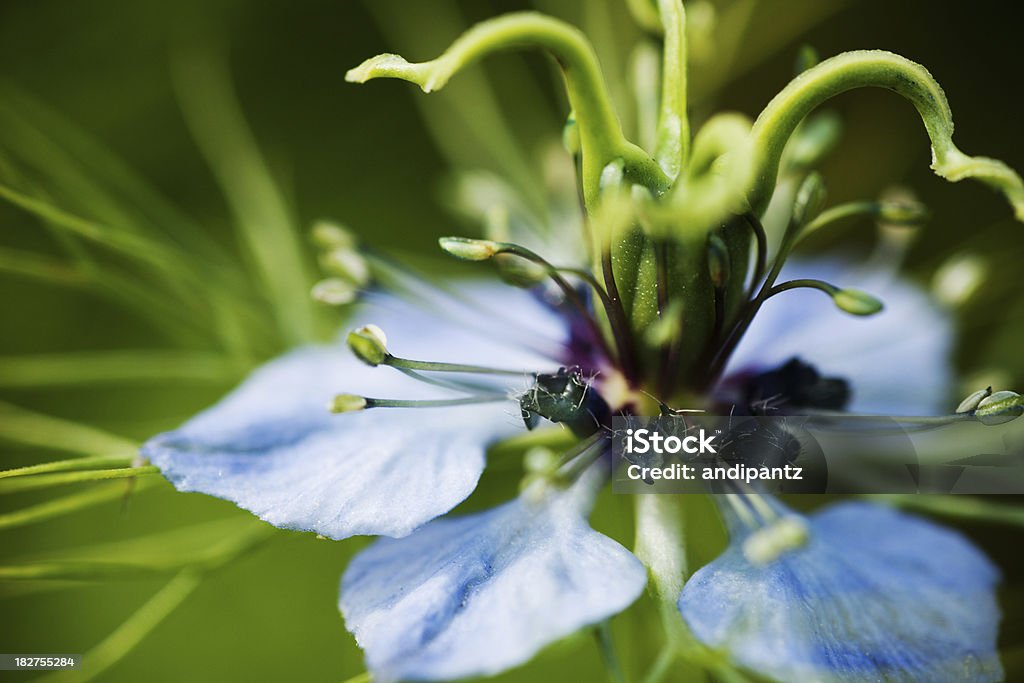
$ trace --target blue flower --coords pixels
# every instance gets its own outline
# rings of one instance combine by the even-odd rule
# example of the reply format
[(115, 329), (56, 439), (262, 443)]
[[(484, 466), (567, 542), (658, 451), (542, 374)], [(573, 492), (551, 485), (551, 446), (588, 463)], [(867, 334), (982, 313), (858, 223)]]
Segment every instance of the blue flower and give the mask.
[(479, 514), (431, 522), (406, 539), (381, 539), (354, 559), (343, 576), (340, 606), (347, 625), (362, 648), (375, 681), (410, 680), (444, 680), (494, 674), (527, 661), (541, 648), (588, 625), (605, 619), (628, 607), (641, 594), (647, 578), (645, 569), (633, 555), (616, 542), (591, 529), (586, 522), (596, 482), (593, 473), (567, 492), (549, 491), (527, 496)]
[(961, 535), (923, 520), (884, 507), (862, 503), (842, 503), (827, 508), (805, 519), (777, 506), (783, 516), (758, 531), (743, 530), (736, 534), (725, 553), (695, 573), (684, 586), (677, 605), (694, 636), (702, 643), (727, 653), (732, 661), (759, 674), (781, 681), (877, 681), (982, 682), (1003, 680), (996, 647), (999, 612), (993, 588), (1000, 578), (997, 569)]
[(954, 336), (950, 317), (928, 294), (883, 270), (856, 268), (849, 263), (832, 260), (807, 261), (789, 260), (781, 274), (786, 281), (814, 277), (858, 287), (877, 295), (885, 302), (885, 311), (865, 319), (836, 315), (830, 301), (813, 290), (795, 290), (765, 303), (730, 360), (726, 378), (777, 367), (796, 356), (830, 375), (852, 379), (852, 396), (847, 409), (854, 412), (890, 415), (936, 415), (948, 409), (946, 393), (952, 382), (951, 354)]
[[(412, 65), (395, 54), (380, 55), (347, 72), (349, 82), (395, 77), (437, 91), (461, 68), (494, 51), (534, 45), (552, 52), (563, 69), (574, 114), (563, 135), (580, 177), (542, 216), (510, 186), (484, 176), (464, 177), (456, 190), (462, 210), (481, 219), (491, 239), (442, 238), (441, 248), (461, 260), (488, 261), (515, 290), (463, 282), (459, 297), (445, 295), (386, 266), (387, 278), (404, 281), (403, 298), (373, 293), (352, 322), (366, 325), (348, 338), (360, 361), (336, 346), (299, 349), (261, 369), (224, 401), (182, 427), (150, 441), (143, 451), (178, 488), (228, 498), (273, 524), (341, 539), (356, 534), (387, 535), (356, 556), (342, 578), (340, 608), (376, 680), (437, 680), (494, 674), (525, 662), (546, 645), (622, 611), (639, 597), (648, 577), (638, 558), (587, 524), (596, 491), (605, 482), (613, 414), (638, 416), (683, 409), (764, 414), (849, 410), (900, 414), (941, 412), (948, 398), (951, 325), (923, 293), (879, 270), (857, 271), (842, 263), (786, 263), (801, 239), (846, 217), (866, 214), (912, 226), (926, 213), (912, 201), (858, 202), (821, 211), (825, 181), (811, 170), (834, 144), (834, 126), (799, 125), (824, 100), (857, 84), (888, 87), (914, 102), (932, 140), (935, 172), (952, 180), (972, 176), (1002, 191), (1024, 217), (1024, 182), (999, 161), (965, 156), (949, 140), (953, 127), (942, 91), (922, 67), (890, 53), (866, 51), (841, 55), (810, 69), (775, 98), (755, 123), (735, 114), (712, 116), (692, 138), (687, 123), (684, 18), (679, 1), (658, 2), (665, 35), (663, 92), (643, 95), (660, 106), (652, 155), (626, 138), (605, 90), (594, 52), (576, 28), (535, 13), (511, 15), (475, 26), (437, 60)], [(953, 533), (876, 506), (841, 505), (804, 520), (761, 495), (717, 497), (736, 507), (730, 548), (686, 583), (677, 604), (698, 642), (726, 653), (734, 664), (780, 680), (992, 680), (1002, 674), (995, 653), (997, 573), (979, 552)], [(578, 443), (534, 470), (520, 498), (485, 512), (438, 520), (472, 493), (483, 470), (488, 445), (544, 420), (572, 432)], [(368, 286), (381, 261), (352, 273), (352, 238), (329, 231), (320, 245), (336, 251), (327, 299), (342, 301)], [(671, 537), (664, 548), (642, 547), (663, 605), (672, 617), (685, 553)], [(643, 539), (670, 537), (671, 519)], [(681, 622), (667, 626), (675, 646)], [(568, 228), (582, 226), (582, 246)]]
[[(509, 405), (488, 403), (437, 410), (395, 409), (334, 416), (326, 408), (332, 396), (347, 388), (399, 398), (420, 399), (444, 397), (452, 393), (414, 380), (388, 368), (370, 369), (340, 344), (299, 348), (263, 366), (227, 398), (176, 430), (150, 439), (142, 451), (180, 491), (197, 491), (228, 499), (278, 527), (313, 531), (336, 540), (359, 534), (402, 536), (458, 504), (472, 492), (484, 468), (487, 445), (522, 430), (521, 421)], [(564, 334), (551, 310), (529, 295), (507, 287), (481, 286), (468, 288), (480, 299), (464, 305), (435, 291), (428, 294), (446, 309), (434, 315), (391, 296), (377, 297), (354, 315), (357, 321), (375, 322), (393, 331), (399, 348), (428, 357), (544, 369), (558, 366)], [(472, 322), (483, 320), (481, 300), (503, 312), (503, 327), (488, 315), (488, 327)], [(523, 389), (527, 376), (514, 379), (500, 390)], [(527, 336), (538, 350), (514, 342)]]
[[(564, 493), (553, 488), (475, 515), (433, 521), (470, 495), (482, 471), (487, 444), (523, 429), (511, 404), (481, 404), (433, 409), (399, 408), (332, 416), (323, 407), (340, 388), (417, 400), (447, 395), (444, 389), (416, 381), (389, 368), (368, 368), (339, 345), (298, 349), (264, 366), (225, 400), (177, 430), (152, 439), (143, 451), (178, 488), (229, 498), (277, 526), (314, 531), (333, 538), (370, 534), (407, 538), (380, 540), (355, 558), (343, 577), (340, 606), (347, 625), (367, 653), (367, 664), (378, 680), (411, 679), (436, 680), (495, 673), (526, 661), (547, 644), (619, 612), (637, 599), (647, 579), (642, 566), (627, 550), (589, 527), (586, 521), (600, 477), (592, 473)], [(571, 324), (531, 293), (473, 283), (476, 301), (468, 308), (434, 290), (424, 290), (434, 314), (390, 296), (377, 296), (355, 314), (355, 321), (385, 325), (403, 354), (541, 370), (571, 359)], [(825, 310), (829, 325), (818, 325), (799, 298), (779, 299), (751, 331), (762, 361), (741, 347), (726, 385), (808, 349), (823, 371), (869, 377), (855, 389), (914, 401), (895, 381), (901, 376), (890, 366), (856, 365), (858, 340), (870, 350), (913, 316), (928, 333), (913, 343), (931, 350), (913, 358), (923, 374), (945, 377), (948, 327), (942, 315), (913, 287), (895, 282), (886, 290), (888, 309), (871, 326)], [(891, 568), (873, 587), (879, 601), (892, 600), (904, 610), (900, 591), (907, 582), (934, 598), (947, 588), (963, 588), (949, 571), (959, 561), (974, 571), (970, 583), (992, 606), (990, 586), (995, 576), (983, 557), (947, 532), (872, 506), (846, 506), (838, 519), (851, 527), (883, 517), (901, 522), (882, 526), (859, 546), (831, 512), (813, 524), (808, 556), (818, 547), (865, 555), (862, 567)], [(733, 633), (737, 625), (714, 622), (709, 615), (737, 614), (749, 589), (745, 575), (728, 584), (719, 570), (744, 561), (735, 546), (687, 584), (679, 604), (696, 635), (711, 646), (723, 645), (715, 634)], [(978, 646), (978, 634), (995, 632), (995, 606), (975, 613), (975, 635), (941, 622), (916, 621), (918, 638), (942, 629), (960, 648), (975, 647), (979, 662), (992, 651)], [(898, 633), (899, 621), (878, 619), (860, 643), (886, 657), (885, 633)], [(801, 670), (805, 644), (796, 643), (790, 650), (777, 650), (779, 671)], [(827, 579), (810, 560), (807, 571), (790, 578), (792, 589), (808, 591)], [(896, 564), (884, 551), (892, 548), (934, 560)], [(511, 393), (526, 387), (527, 375), (496, 385)], [(932, 602), (931, 610), (956, 610), (961, 597)], [(476, 306), (489, 308), (488, 326), (481, 330)], [(846, 354), (826, 355), (831, 342), (845, 344)], [(780, 633), (770, 626), (756, 630), (767, 638)], [(935, 399), (929, 394), (917, 400), (922, 409)], [(846, 572), (839, 587), (847, 587), (855, 574)], [(938, 547), (931, 537), (954, 539)], [(906, 363), (896, 344), (895, 363)]]

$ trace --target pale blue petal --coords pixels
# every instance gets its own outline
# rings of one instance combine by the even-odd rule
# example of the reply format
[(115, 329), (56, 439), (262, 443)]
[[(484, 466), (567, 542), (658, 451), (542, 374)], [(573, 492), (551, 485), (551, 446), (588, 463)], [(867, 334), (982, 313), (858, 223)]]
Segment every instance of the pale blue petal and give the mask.
[(999, 578), (997, 569), (961, 535), (889, 508), (862, 503), (848, 503), (832, 506), (808, 518), (811, 539), (803, 548), (789, 551), (768, 565), (753, 565), (744, 557), (740, 539), (734, 540), (724, 554), (694, 574), (681, 593), (678, 607), (694, 635), (706, 645), (727, 652), (736, 663), (757, 673), (782, 681), (902, 682), (965, 683), (1002, 680), (1002, 671), (995, 646), (1000, 614), (993, 589)]
[(376, 681), (409, 680), (445, 680), (496, 673), (525, 662), (546, 645), (623, 610), (639, 596), (646, 582), (646, 572), (638, 560), (618, 543), (589, 528), (580, 504), (563, 496), (543, 504), (521, 499), (482, 513), (459, 518), (436, 520), (403, 540), (382, 539), (356, 557), (343, 576), (340, 605), (347, 626), (365, 652), (367, 664)]
[(848, 379), (853, 392), (852, 412), (898, 415), (942, 414), (950, 412), (949, 394), (952, 383), (951, 357), (953, 338), (952, 319), (919, 288), (881, 272), (866, 272), (836, 261), (788, 262), (778, 282), (803, 278), (819, 278), (843, 287), (860, 289), (881, 298), (886, 309), (871, 317), (856, 317), (839, 311), (823, 293), (810, 290), (792, 290), (767, 300), (729, 362), (727, 375), (751, 370), (760, 371), (774, 369), (795, 356), (815, 366), (824, 375)]
[[(149, 440), (142, 451), (180, 491), (198, 491), (230, 500), (278, 527), (313, 531), (337, 539), (359, 534), (402, 536), (458, 504), (472, 492), (484, 467), (486, 445), (523, 429), (513, 401), (451, 408), (405, 409), (384, 408), (333, 416), (326, 407), (336, 393), (352, 393), (387, 398), (451, 398), (452, 393), (414, 381), (389, 367), (370, 368), (360, 362), (341, 344), (298, 349), (261, 367), (227, 398), (178, 429)], [(558, 363), (539, 354), (438, 319), (397, 300), (384, 298), (379, 305), (359, 310), (353, 324), (381, 323), (402, 353), (428, 359), (450, 359), (515, 368), (549, 370)], [(524, 306), (540, 324), (550, 320), (528, 293), (504, 287), (495, 294), (508, 312)], [(526, 375), (511, 378), (504, 388), (517, 391), (529, 382)]]

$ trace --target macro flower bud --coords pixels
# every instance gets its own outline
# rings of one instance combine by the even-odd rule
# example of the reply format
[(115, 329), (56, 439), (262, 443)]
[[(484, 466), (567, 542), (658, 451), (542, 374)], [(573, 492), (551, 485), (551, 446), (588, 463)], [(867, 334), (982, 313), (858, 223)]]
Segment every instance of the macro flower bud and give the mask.
[(341, 413), (354, 412), (364, 410), (367, 406), (367, 402), (364, 397), (351, 394), (338, 394), (333, 398), (328, 407), (331, 412), (336, 413)]
[(853, 315), (864, 316), (868, 316), (873, 315), (883, 310), (884, 306), (882, 302), (876, 298), (868, 294), (858, 290), (852, 289), (838, 289), (832, 295), (833, 302), (840, 309)]
[(332, 221), (326, 220), (317, 220), (311, 229), (312, 242), (318, 247), (325, 250), (338, 248), (352, 250), (357, 246), (357, 241), (353, 234), (346, 228)]
[(992, 388), (988, 387), (985, 389), (979, 390), (971, 394), (960, 403), (955, 412), (958, 414), (970, 413), (977, 409), (982, 401), (992, 395)]
[(375, 367), (385, 362), (390, 355), (387, 349), (387, 338), (383, 331), (375, 325), (369, 324), (351, 331), (347, 337), (347, 344), (357, 358), (369, 365)]
[(311, 290), (311, 295), (314, 300), (327, 305), (338, 306), (353, 302), (357, 296), (357, 288), (351, 283), (339, 278), (327, 278), (316, 283)]
[(439, 239), (439, 246), (446, 252), (457, 258), (470, 261), (481, 261), (488, 260), (500, 252), (500, 244), (489, 240), (482, 240), (459, 237), (443, 237)]
[(979, 421), (986, 425), (996, 425), (1009, 422), (1024, 414), (1024, 397), (1014, 391), (999, 391), (981, 400), (974, 414)]
[(367, 284), (370, 279), (369, 267), (364, 257), (352, 248), (340, 247), (332, 249), (321, 254), (320, 259), (321, 267), (327, 272), (360, 286)]

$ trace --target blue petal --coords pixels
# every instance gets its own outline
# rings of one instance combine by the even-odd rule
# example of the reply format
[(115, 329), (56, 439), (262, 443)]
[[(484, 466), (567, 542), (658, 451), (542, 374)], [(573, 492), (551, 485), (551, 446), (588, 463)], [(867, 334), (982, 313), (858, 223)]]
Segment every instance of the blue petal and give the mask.
[(881, 272), (865, 272), (835, 261), (788, 262), (779, 281), (804, 278), (819, 278), (843, 287), (858, 288), (881, 298), (886, 307), (881, 313), (866, 318), (850, 316), (836, 309), (828, 297), (817, 291), (792, 290), (766, 301), (729, 363), (728, 373), (775, 368), (795, 356), (816, 366), (822, 374), (849, 379), (853, 392), (851, 411), (895, 415), (924, 415), (950, 412), (949, 393), (952, 382), (950, 363), (953, 337), (952, 322), (949, 316), (920, 289)]
[(999, 612), (994, 593), (999, 571), (962, 536), (925, 521), (887, 508), (861, 503), (835, 505), (809, 518), (810, 541), (802, 548), (785, 553), (768, 565), (754, 565), (744, 556), (741, 539), (735, 540), (722, 556), (696, 572), (680, 593), (679, 608), (694, 635), (707, 646), (726, 651), (738, 665), (780, 681), (927, 681), (931, 683), (997, 681), (1003, 676), (996, 649)]
[[(261, 367), (227, 398), (174, 431), (154, 437), (142, 451), (180, 491), (197, 491), (228, 499), (278, 527), (312, 531), (337, 539), (359, 534), (402, 536), (458, 504), (472, 492), (482, 472), (487, 444), (523, 429), (512, 402), (451, 408), (381, 409), (332, 416), (325, 407), (335, 393), (351, 393), (388, 398), (451, 398), (451, 393), (419, 383), (388, 367), (370, 368), (357, 361), (342, 344), (300, 348)], [(537, 353), (490, 336), (434, 317), (395, 299), (385, 298), (357, 314), (355, 324), (374, 322), (384, 327), (401, 353), (415, 357), (547, 370), (558, 364)], [(525, 293), (502, 286), (489, 302), (507, 313), (526, 316), (556, 335), (551, 316)], [(556, 340), (531, 331), (534, 338), (557, 347)], [(511, 389), (525, 387), (526, 376), (512, 379)], [(497, 313), (491, 328), (502, 334)]]
[(646, 582), (646, 572), (638, 560), (618, 543), (589, 528), (580, 505), (565, 495), (540, 503), (520, 499), (485, 512), (460, 518), (436, 520), (403, 540), (380, 540), (355, 558), (343, 576), (340, 605), (347, 626), (365, 652), (374, 681), (409, 680), (442, 680), (493, 674), (525, 662), (546, 645), (623, 610), (639, 596)]

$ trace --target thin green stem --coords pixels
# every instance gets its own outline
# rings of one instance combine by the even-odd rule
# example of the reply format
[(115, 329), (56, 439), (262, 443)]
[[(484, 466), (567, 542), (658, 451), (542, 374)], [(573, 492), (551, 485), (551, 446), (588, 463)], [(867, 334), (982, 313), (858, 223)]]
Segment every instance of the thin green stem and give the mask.
[(65, 472), (15, 478), (0, 482), (0, 494), (8, 494), (69, 484), (131, 478), (160, 473), (159, 467), (150, 465), (145, 466)]
[[(95, 505), (125, 497), (130, 491), (123, 486), (111, 484), (62, 497), (0, 515), (0, 530), (17, 527), (44, 521), (67, 514), (70, 514)], [(139, 491), (159, 481), (157, 478), (136, 480), (133, 491)]]
[(111, 467), (124, 467), (130, 465), (135, 458), (126, 456), (104, 456), (93, 456), (55, 461), (5, 470), (0, 470), (0, 479), (68, 471), (97, 469)]
[(819, 290), (833, 297), (839, 290), (839, 288), (824, 281), (813, 279), (796, 279), (772, 287), (767, 294), (766, 299), (790, 290), (803, 288)]
[(821, 229), (840, 221), (859, 216), (877, 216), (880, 206), (878, 202), (870, 201), (856, 201), (837, 205), (823, 211), (802, 229), (797, 239), (798, 242)]
[(381, 364), (401, 369), (429, 372), (458, 373), (496, 375), (529, 376), (535, 373), (522, 370), (502, 369), (476, 365), (413, 360), (397, 357), (389, 354)]
[[(578, 312), (590, 331), (595, 341), (609, 358), (613, 357), (612, 350), (587, 305), (573, 286), (560, 275), (560, 270), (531, 250), (515, 244), (501, 242), (496, 253), (511, 254), (542, 266), (547, 269), (549, 277), (559, 287), (566, 299)], [(628, 343), (629, 337), (618, 326), (618, 322), (612, 322), (613, 337), (616, 343), (619, 357), (625, 364), (629, 349), (622, 346)], [(595, 289), (607, 311), (607, 306), (613, 304), (607, 294), (592, 275), (586, 281)], [(575, 269), (577, 275), (586, 271)], [(610, 322), (616, 320), (609, 314)]]
[(756, 256), (755, 264), (748, 291), (748, 298), (753, 295), (753, 291), (757, 284), (765, 274), (767, 266), (768, 248), (766, 232), (760, 220), (752, 213), (748, 211), (742, 214), (743, 219), (751, 229), (756, 241)]
[(85, 455), (93, 455), (98, 452), (131, 457), (137, 453), (139, 445), (132, 441), (89, 426), (27, 410), (11, 404), (0, 402), (0, 439), (5, 439), (24, 444)]
[(484, 403), (505, 401), (509, 400), (509, 396), (502, 394), (494, 394), (452, 399), (414, 400), (365, 398), (366, 404), (364, 409), (377, 408), (422, 408), (445, 407), (468, 405), (474, 405)]
[(127, 655), (195, 591), (209, 572), (215, 570), (239, 556), (270, 536), (271, 529), (260, 526), (237, 538), (229, 539), (225, 546), (225, 551), (214, 561), (204, 566), (183, 569), (116, 629), (84, 656), (89, 666), (82, 671), (70, 672), (62, 671), (37, 679), (41, 683), (56, 683), (66, 681), (88, 681), (100, 675)]

